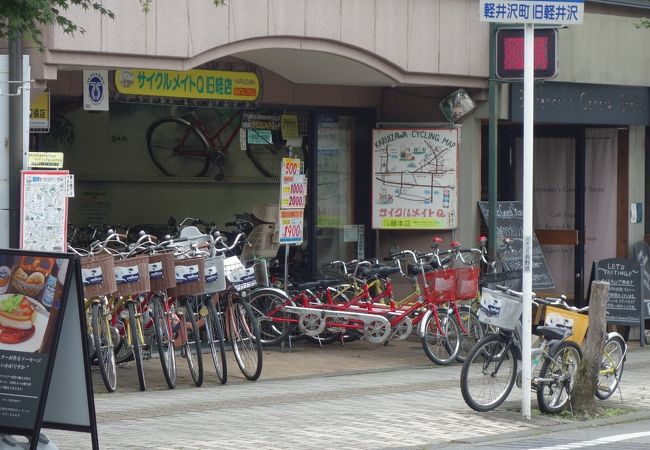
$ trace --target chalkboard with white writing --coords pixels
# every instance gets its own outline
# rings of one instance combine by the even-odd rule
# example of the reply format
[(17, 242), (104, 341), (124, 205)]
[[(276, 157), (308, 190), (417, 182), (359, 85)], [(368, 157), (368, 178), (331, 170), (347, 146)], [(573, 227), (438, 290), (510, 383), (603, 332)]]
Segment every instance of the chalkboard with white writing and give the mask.
[(609, 282), (609, 286), (607, 306), (607, 324), (634, 326), (640, 326), (643, 346), (644, 328), (644, 314), (642, 290), (643, 282), (643, 273), (641, 265), (635, 260), (631, 259), (612, 258), (594, 261), (594, 280)]
[[(496, 209), (497, 228), (495, 236), (497, 240), (497, 249), (498, 255), (503, 264), (503, 271), (521, 271), (523, 262), (523, 205), (521, 201), (498, 201)], [(532, 290), (549, 290), (554, 289), (555, 285), (538, 241), (533, 233), (533, 251)], [(489, 202), (479, 202), (479, 207), (485, 223), (489, 225)], [(504, 249), (502, 245), (504, 238), (513, 238), (511, 249)]]

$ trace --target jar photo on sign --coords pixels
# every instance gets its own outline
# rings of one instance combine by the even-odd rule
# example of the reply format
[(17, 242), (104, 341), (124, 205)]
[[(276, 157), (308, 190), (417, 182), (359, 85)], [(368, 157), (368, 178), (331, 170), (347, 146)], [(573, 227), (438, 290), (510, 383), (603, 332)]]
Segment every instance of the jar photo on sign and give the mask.
[(0, 294), (4, 294), (8, 289), (10, 285), (10, 281), (12, 270), (12, 257), (8, 255), (0, 255)]

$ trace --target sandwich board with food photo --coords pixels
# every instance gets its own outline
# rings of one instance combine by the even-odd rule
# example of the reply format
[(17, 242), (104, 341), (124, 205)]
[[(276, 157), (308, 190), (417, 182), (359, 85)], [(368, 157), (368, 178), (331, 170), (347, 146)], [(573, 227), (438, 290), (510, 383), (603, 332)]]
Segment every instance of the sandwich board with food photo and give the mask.
[[(60, 356), (65, 356), (68, 347), (79, 342), (80, 351), (86, 343), (83, 337), (83, 317), (79, 306), (80, 302), (77, 288), (79, 264), (75, 256), (66, 254), (0, 249), (0, 434), (11, 434), (27, 436), (34, 444), (47, 414), (48, 389), (57, 390), (66, 388), (51, 382), (56, 365), (57, 349)], [(89, 382), (90, 388), (80, 395), (88, 400), (88, 408), (94, 418), (94, 406), (90, 404), (92, 400), (92, 386)], [(65, 321), (67, 328), (76, 330), (72, 339), (60, 339)], [(90, 379), (88, 364), (83, 364), (80, 369), (86, 380)]]

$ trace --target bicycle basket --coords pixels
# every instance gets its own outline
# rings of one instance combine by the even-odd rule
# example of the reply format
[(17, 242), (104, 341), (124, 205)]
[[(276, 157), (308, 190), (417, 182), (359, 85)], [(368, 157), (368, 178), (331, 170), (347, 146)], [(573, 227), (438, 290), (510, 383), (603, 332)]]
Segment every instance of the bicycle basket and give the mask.
[(200, 257), (194, 257), (196, 258), (175, 259), (175, 275), (176, 287), (170, 289), (170, 295), (176, 297), (186, 295), (194, 295), (201, 294), (205, 289), (205, 277), (201, 275), (204, 274), (204, 258)]
[(456, 300), (467, 300), (476, 298), (478, 293), (478, 286), (480, 271), (479, 266), (470, 266), (466, 267), (459, 267), (455, 269), (456, 273)]
[(219, 255), (213, 257), (205, 258), (204, 263), (204, 267), (205, 289), (203, 294), (209, 294), (224, 291), (226, 288), (226, 282), (224, 268), (224, 255)]
[(544, 325), (559, 328), (565, 333), (565, 336), (570, 334), (569, 340), (581, 345), (586, 333), (588, 326), (588, 316), (585, 314), (581, 314), (576, 312), (550, 306), (545, 306), (545, 312)]
[(520, 319), (522, 312), (522, 301), (520, 297), (509, 295), (504, 292), (483, 288), (481, 294), (480, 306), (478, 314), (478, 318), (480, 322), (500, 328), (508, 330), (514, 330)]
[(117, 294), (121, 296), (126, 296), (150, 291), (150, 283), (148, 267), (148, 255), (140, 255), (136, 256), (114, 261), (115, 278), (117, 285)]
[(170, 252), (165, 253), (160, 253), (148, 256), (148, 266), (151, 291), (154, 292), (166, 291), (168, 289), (176, 286), (176, 282), (174, 272), (175, 268), (174, 263), (174, 255)]
[(224, 269), (226, 277), (226, 281), (228, 282), (229, 286), (238, 291), (253, 287), (257, 285), (255, 278), (254, 267), (246, 268), (237, 256), (232, 256), (224, 259)]
[(452, 268), (445, 268), (443, 269), (437, 269), (425, 273), (428, 289), (431, 295), (436, 302), (444, 302), (452, 300), (456, 298), (456, 271)]
[(114, 268), (114, 260), (112, 255), (106, 255), (104, 256), (84, 256), (80, 258), (81, 272), (81, 278), (83, 289), (84, 297), (89, 298), (104, 295), (108, 295), (113, 293), (117, 290)]

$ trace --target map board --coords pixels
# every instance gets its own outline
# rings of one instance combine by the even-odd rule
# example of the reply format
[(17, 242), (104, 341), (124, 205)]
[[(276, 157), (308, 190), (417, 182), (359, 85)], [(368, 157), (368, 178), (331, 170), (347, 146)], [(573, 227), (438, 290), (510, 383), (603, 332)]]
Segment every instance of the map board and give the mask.
[(42, 251), (65, 252), (67, 248), (66, 238), (67, 234), (67, 218), (68, 198), (74, 196), (74, 187), (72, 175), (66, 170), (49, 171), (45, 170), (21, 171), (21, 185), (22, 193), (20, 239), (20, 249)]
[(459, 130), (455, 128), (435, 129), (373, 129), (372, 225), (373, 229), (453, 229), (457, 227), (457, 160), (459, 140)]
[[(498, 254), (503, 266), (503, 271), (521, 271), (523, 259), (523, 206), (521, 201), (499, 201), (496, 208), (497, 222), (497, 230), (494, 236), (497, 240), (496, 245)], [(556, 288), (545, 259), (540, 244), (533, 233), (533, 261), (532, 290), (551, 290)], [(485, 223), (489, 225), (489, 202), (479, 202), (479, 207)], [(503, 249), (503, 238), (513, 238), (511, 249)], [(520, 291), (520, 287), (514, 288)]]

